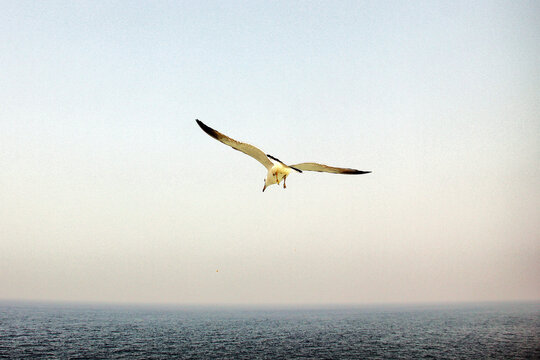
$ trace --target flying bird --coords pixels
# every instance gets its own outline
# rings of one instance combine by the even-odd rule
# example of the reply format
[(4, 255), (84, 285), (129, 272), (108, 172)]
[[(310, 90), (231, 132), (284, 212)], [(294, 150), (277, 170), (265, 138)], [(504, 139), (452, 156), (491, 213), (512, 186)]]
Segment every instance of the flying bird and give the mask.
[(252, 157), (261, 163), (268, 171), (262, 191), (264, 192), (267, 187), (274, 184), (279, 184), (283, 180), (283, 188), (287, 188), (285, 182), (288, 175), (294, 170), (300, 173), (304, 171), (312, 171), (354, 175), (370, 173), (372, 171), (362, 171), (354, 169), (334, 167), (312, 162), (301, 163), (292, 165), (287, 165), (278, 159), (270, 155), (266, 154), (255, 146), (237, 141), (215, 130), (196, 119), (197, 124), (209, 135), (219, 141), (227, 145)]

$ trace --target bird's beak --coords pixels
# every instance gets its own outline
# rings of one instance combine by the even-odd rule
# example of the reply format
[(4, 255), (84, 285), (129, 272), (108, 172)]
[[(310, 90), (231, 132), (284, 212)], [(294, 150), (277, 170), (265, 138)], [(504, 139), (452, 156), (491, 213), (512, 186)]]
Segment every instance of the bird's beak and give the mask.
[(266, 183), (265, 183), (263, 188), (262, 191), (263, 192), (264, 192), (267, 186), (266, 187)]

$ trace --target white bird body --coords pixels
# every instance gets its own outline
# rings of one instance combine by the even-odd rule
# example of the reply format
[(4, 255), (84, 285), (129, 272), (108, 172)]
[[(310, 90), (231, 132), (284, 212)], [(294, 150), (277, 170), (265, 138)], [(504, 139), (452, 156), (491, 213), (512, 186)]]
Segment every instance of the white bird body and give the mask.
[(266, 187), (277, 183), (278, 185), (283, 179), (284, 183), (284, 188), (286, 188), (284, 179), (290, 174), (292, 169), (287, 166), (285, 166), (278, 162), (276, 162), (268, 171), (263, 190), (264, 191)]
[(288, 175), (294, 170), (301, 173), (304, 171), (312, 171), (333, 173), (342, 174), (365, 174), (372, 171), (362, 171), (354, 169), (334, 167), (312, 162), (291, 165), (287, 165), (278, 159), (263, 152), (255, 146), (237, 141), (209, 127), (196, 118), (196, 121), (203, 131), (217, 140), (227, 145), (252, 157), (261, 163), (268, 170), (263, 189), (263, 193), (267, 187), (274, 184), (279, 184), (283, 180), (283, 187), (286, 188), (285, 182)]

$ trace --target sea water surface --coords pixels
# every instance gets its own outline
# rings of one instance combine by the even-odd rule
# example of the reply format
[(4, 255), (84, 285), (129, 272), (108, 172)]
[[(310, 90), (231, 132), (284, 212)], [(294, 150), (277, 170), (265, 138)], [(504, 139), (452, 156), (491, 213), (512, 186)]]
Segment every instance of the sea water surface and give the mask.
[(175, 307), (13, 303), (0, 303), (0, 358), (93, 359), (125, 358), (134, 359), (290, 359), (298, 358), (325, 359), (540, 359), (540, 303), (467, 304), (445, 305), (334, 307), (279, 307)]

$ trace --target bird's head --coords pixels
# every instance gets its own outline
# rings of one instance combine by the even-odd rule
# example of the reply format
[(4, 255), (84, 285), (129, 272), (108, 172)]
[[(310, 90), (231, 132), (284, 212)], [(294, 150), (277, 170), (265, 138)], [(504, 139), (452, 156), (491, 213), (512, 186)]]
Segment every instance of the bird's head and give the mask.
[(264, 186), (262, 191), (264, 192), (267, 187), (269, 186), (277, 183), (276, 180), (276, 176), (275, 172), (271, 171), (269, 171), (264, 181)]

